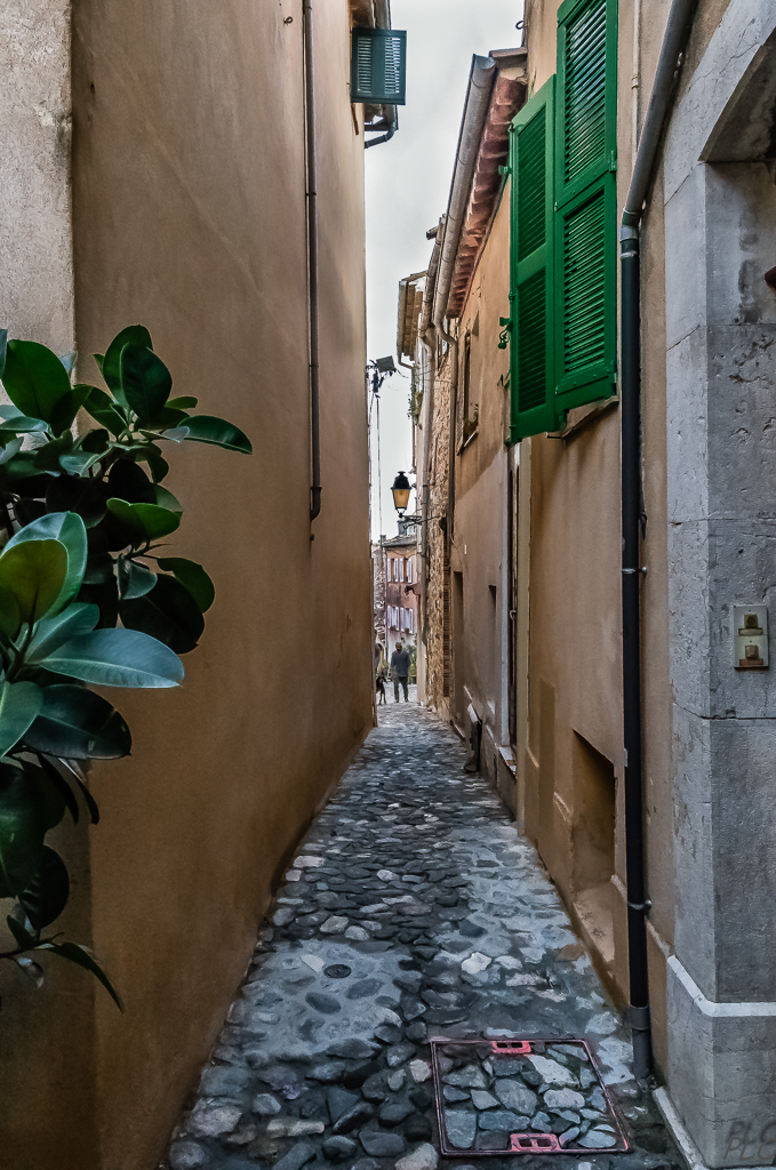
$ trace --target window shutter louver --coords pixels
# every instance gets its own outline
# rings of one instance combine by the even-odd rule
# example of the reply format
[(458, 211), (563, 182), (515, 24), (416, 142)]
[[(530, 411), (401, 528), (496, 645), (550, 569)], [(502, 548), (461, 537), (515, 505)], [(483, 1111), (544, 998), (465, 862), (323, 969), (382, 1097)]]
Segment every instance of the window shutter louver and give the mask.
[(553, 184), (554, 78), (550, 80), (514, 118), (511, 131), (512, 222), (511, 271), (511, 438), (513, 442), (533, 434), (556, 429), (553, 346), (553, 234), (552, 230)]
[(555, 336), (558, 409), (563, 410), (614, 394), (616, 347), (616, 192), (614, 171), (616, 146), (616, 0), (565, 0), (558, 13), (558, 95), (556, 133), (555, 277), (558, 305)]
[(354, 28), (351, 35), (351, 102), (405, 105), (406, 71), (406, 32), (380, 28)]

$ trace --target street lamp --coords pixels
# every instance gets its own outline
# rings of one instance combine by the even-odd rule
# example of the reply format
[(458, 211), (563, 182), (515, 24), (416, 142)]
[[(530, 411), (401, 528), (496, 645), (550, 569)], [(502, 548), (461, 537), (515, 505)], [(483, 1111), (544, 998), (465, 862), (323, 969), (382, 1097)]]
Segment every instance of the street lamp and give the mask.
[(401, 518), (408, 506), (411, 487), (408, 479), (403, 471), (400, 470), (394, 481), (391, 489), (395, 507)]

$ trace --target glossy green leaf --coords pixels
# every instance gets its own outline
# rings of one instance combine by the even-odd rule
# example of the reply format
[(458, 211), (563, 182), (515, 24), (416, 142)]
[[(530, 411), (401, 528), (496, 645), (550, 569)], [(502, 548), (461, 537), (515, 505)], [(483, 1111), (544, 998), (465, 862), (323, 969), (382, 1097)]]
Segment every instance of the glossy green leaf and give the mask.
[(150, 438), (161, 438), (172, 442), (179, 443), (183, 442), (188, 436), (189, 432), (188, 425), (183, 426), (178, 426), (166, 429), (158, 433), (149, 431), (142, 432)]
[(0, 430), (19, 434), (46, 431), (49, 425), (42, 419), (31, 417), (21, 413), (13, 406), (0, 406)]
[(7, 349), (8, 337), (8, 331), (5, 329), (0, 329), (0, 380), (2, 380), (4, 373)]
[(49, 940), (40, 944), (39, 949), (49, 951), (90, 971), (106, 989), (120, 1010), (124, 1011), (121, 999), (105, 973), (88, 950), (83, 946), (70, 942), (55, 943)]
[(158, 559), (158, 566), (165, 571), (169, 572), (188, 590), (203, 613), (209, 609), (213, 602), (215, 595), (215, 589), (212, 581), (202, 566), (196, 562), (185, 558), (171, 557)]
[(60, 856), (48, 846), (44, 846), (38, 869), (28, 885), (18, 899), (32, 927), (38, 931), (53, 922), (62, 912), (67, 904), (70, 886), (68, 872)]
[(148, 541), (158, 539), (174, 531), (180, 526), (181, 512), (174, 512), (155, 504), (131, 503), (115, 498), (110, 498), (107, 502), (108, 510), (142, 538)]
[(71, 427), (88, 394), (88, 387), (82, 386), (76, 386), (59, 400), (51, 412), (50, 425), (52, 430), (56, 435)]
[(32, 460), (38, 472), (50, 472), (59, 476), (62, 471), (59, 460), (62, 455), (71, 452), (75, 442), (73, 434), (68, 430), (54, 438), (49, 440), (37, 447), (32, 448), (26, 453)]
[(123, 348), (128, 344), (134, 344), (153, 349), (151, 338), (147, 329), (142, 325), (128, 326), (119, 332), (110, 344), (102, 361), (101, 371), (107, 385), (123, 407), (129, 408), (122, 388), (120, 370), (120, 358)]
[(50, 479), (45, 492), (46, 509), (51, 512), (71, 511), (80, 515), (89, 530), (102, 520), (106, 511), (106, 492), (102, 482), (89, 478), (81, 478), (64, 475)]
[(108, 452), (111, 447), (111, 441), (109, 433), (106, 428), (91, 428), (80, 435), (76, 442), (76, 448), (93, 453), (99, 453), (104, 454)]
[(46, 347), (36, 342), (19, 340), (12, 340), (7, 343), (7, 350), (3, 383), (10, 399), (22, 414), (50, 422), (59, 402), (71, 393), (70, 379), (58, 356)]
[(78, 823), (80, 816), (80, 812), (77, 800), (69, 782), (63, 775), (59, 768), (64, 768), (64, 764), (57, 765), (40, 753), (37, 758), (42, 772), (46, 775), (53, 790), (57, 792), (65, 808), (69, 811), (74, 824)]
[(113, 398), (101, 389), (89, 386), (83, 404), (84, 409), (103, 427), (116, 436), (123, 433), (127, 428), (128, 423), (127, 418), (122, 412), (121, 406), (115, 402)]
[(166, 405), (152, 417), (143, 421), (143, 433), (147, 435), (181, 425), (185, 425), (188, 416), (185, 411), (172, 408)]
[(160, 506), (164, 507), (172, 511), (182, 512), (182, 506), (177, 498), (168, 490), (158, 484), (152, 485), (154, 494), (154, 502)]
[(165, 478), (169, 471), (169, 465), (162, 455), (158, 448), (153, 444), (149, 444), (144, 458), (148, 463), (149, 467), (154, 483), (158, 484)]
[(89, 812), (91, 824), (95, 825), (99, 823), (100, 819), (100, 812), (96, 801), (83, 780), (79, 777), (76, 777), (76, 781), (79, 787), (80, 791)]
[(63, 684), (44, 687), (42, 707), (38, 717), (26, 732), (25, 742), (32, 750), (70, 759), (116, 759), (128, 755), (131, 748), (131, 737), (129, 729), (122, 716), (102, 697), (84, 688)]
[(38, 936), (29, 932), (14, 916), (8, 914), (6, 921), (9, 930), (16, 942), (18, 947), (24, 950), (34, 949), (38, 940)]
[(8, 640), (15, 639), (19, 631), (22, 620), (19, 602), (11, 589), (0, 585), (0, 633)]
[(145, 471), (131, 458), (126, 457), (118, 460), (111, 469), (107, 481), (109, 488), (109, 496), (118, 498), (131, 503), (154, 503), (158, 502), (155, 497), (154, 486)]
[(119, 360), (119, 371), (124, 399), (142, 422), (149, 422), (162, 410), (170, 394), (172, 386), (172, 379), (168, 369), (150, 347), (130, 342), (122, 348)]
[[(6, 443), (0, 450), (0, 466), (10, 462), (22, 450), (23, 444), (23, 439), (19, 438), (15, 438)], [(3, 439), (7, 438), (5, 432), (3, 432)]]
[(25, 663), (30, 664), (41, 663), (51, 652), (74, 636), (90, 632), (97, 626), (100, 616), (98, 607), (92, 604), (72, 603), (55, 616), (43, 619), (37, 623), (34, 634), (25, 655)]
[(87, 562), (88, 548), (86, 529), (83, 520), (78, 514), (71, 512), (47, 513), (19, 530), (6, 545), (3, 555), (14, 548), (43, 540), (55, 540), (66, 549), (67, 570), (60, 594), (53, 607), (55, 613), (63, 608), (78, 592), (81, 586)]
[(47, 832), (57, 826), (65, 816), (66, 802), (60, 788), (52, 780), (48, 770), (41, 766), (24, 761), (23, 766), (26, 782), (31, 787), (40, 817), (43, 830)]
[(77, 636), (57, 649), (45, 661), (46, 670), (92, 684), (121, 687), (162, 688), (178, 685), (183, 676), (183, 667), (176, 654), (156, 639), (133, 629), (99, 629), (90, 633)]
[(164, 643), (177, 653), (185, 653), (195, 648), (204, 628), (204, 623), (200, 609), (187, 589), (172, 577), (159, 576), (153, 590), (140, 599), (122, 602), (119, 611), (124, 626), (144, 632)]
[(190, 416), (186, 423), (189, 432), (187, 436), (188, 440), (218, 445), (226, 449), (246, 453), (252, 453), (252, 444), (245, 434), (237, 427), (225, 420), (212, 416), (201, 415)]
[(68, 556), (64, 545), (55, 540), (32, 540), (12, 547), (7, 546), (0, 555), (0, 588), (10, 591), (16, 600), (22, 620), (29, 623), (45, 616), (53, 609), (64, 589), (68, 573)]
[(120, 558), (118, 564), (118, 576), (119, 590), (122, 600), (130, 600), (143, 597), (153, 589), (157, 580), (157, 575), (144, 565), (126, 558)]
[(99, 463), (105, 456), (101, 453), (91, 453), (87, 451), (80, 450), (67, 455), (60, 456), (59, 461), (60, 466), (68, 475), (79, 476), (85, 476), (89, 469)]
[(43, 693), (41, 688), (33, 682), (20, 682), (12, 683), (5, 680), (0, 683), (0, 756), (6, 755), (24, 736), (40, 712), (43, 702)]
[(198, 398), (191, 396), (182, 396), (168, 400), (167, 405), (170, 409), (185, 410), (195, 409), (198, 404)]
[(30, 784), (22, 768), (8, 763), (0, 763), (0, 897), (15, 896), (22, 892), (32, 878), (38, 866), (43, 847), (43, 838), (46, 830), (36, 798), (34, 786)]
[(111, 575), (110, 579), (104, 582), (91, 585), (84, 585), (79, 594), (79, 600), (85, 603), (96, 605), (100, 612), (100, 619), (99, 626), (107, 628), (114, 627), (118, 620), (118, 608), (119, 600), (117, 584), (115, 576)]

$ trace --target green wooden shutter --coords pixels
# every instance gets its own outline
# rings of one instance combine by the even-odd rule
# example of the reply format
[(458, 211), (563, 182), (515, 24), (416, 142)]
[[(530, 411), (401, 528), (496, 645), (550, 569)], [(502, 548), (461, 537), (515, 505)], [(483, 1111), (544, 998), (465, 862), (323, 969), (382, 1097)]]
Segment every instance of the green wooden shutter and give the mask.
[(554, 83), (552, 79), (526, 104), (513, 121), (511, 129), (511, 304), (511, 438), (513, 442), (528, 436), (557, 429), (554, 388), (553, 305), (554, 301), (552, 252)]
[(555, 133), (555, 284), (556, 288), (555, 357), (557, 409), (561, 411), (611, 395), (615, 391), (616, 343), (616, 0), (565, 0), (558, 12), (558, 94)]
[(406, 32), (391, 29), (358, 27), (351, 31), (351, 103), (379, 103), (397, 105), (405, 104), (406, 72)]

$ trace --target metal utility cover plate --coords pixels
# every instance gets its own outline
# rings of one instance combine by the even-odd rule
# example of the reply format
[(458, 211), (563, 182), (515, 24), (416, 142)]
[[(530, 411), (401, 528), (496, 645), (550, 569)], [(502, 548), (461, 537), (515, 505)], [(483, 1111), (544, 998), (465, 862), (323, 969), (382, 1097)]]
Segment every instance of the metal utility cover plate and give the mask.
[(567, 1154), (585, 1155), (624, 1152), (630, 1147), (587, 1042), (581, 1039), (528, 1039), (518, 1038), (459, 1040), (436, 1038), (430, 1042), (441, 1151), (444, 1156)]

